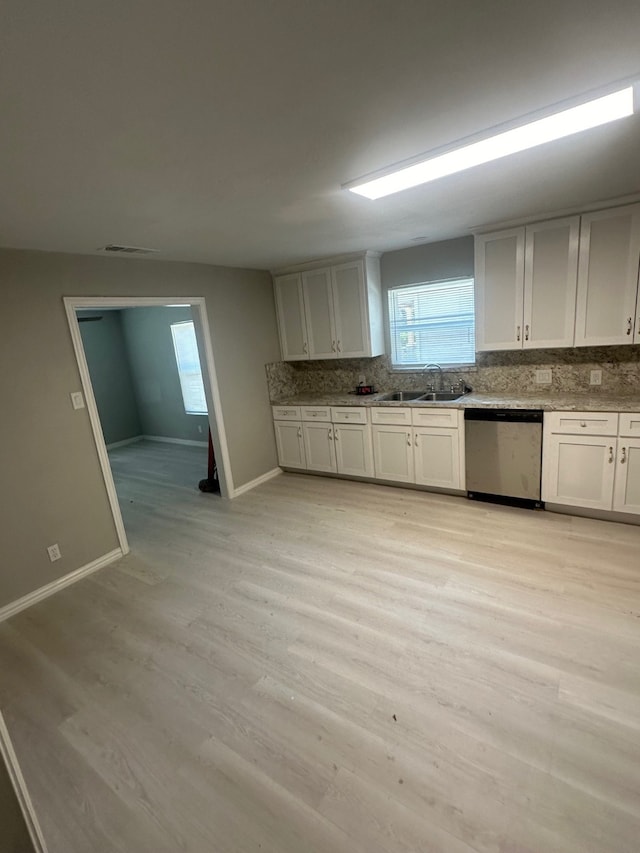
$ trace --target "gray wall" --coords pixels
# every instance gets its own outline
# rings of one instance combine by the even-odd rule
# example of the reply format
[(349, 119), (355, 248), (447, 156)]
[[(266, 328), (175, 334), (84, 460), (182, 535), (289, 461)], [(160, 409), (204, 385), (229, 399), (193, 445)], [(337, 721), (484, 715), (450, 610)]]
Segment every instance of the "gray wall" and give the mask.
[(208, 438), (208, 416), (185, 414), (183, 401), (170, 326), (174, 323), (192, 319), (191, 308), (142, 307), (122, 310), (122, 323), (143, 434), (207, 442)]
[[(0, 398), (2, 402), (0, 445), (2, 552), (0, 567), (0, 607), (119, 547), (86, 408), (75, 412), (68, 394), (81, 386), (62, 296), (167, 296), (171, 302), (177, 297), (205, 296), (234, 482), (236, 488), (274, 468), (277, 462), (264, 365), (280, 358), (270, 274), (266, 272), (128, 258), (112, 258), (11, 250), (0, 250), (0, 281), (2, 285)], [(49, 562), (45, 547), (57, 541), (64, 557), (55, 563)]]
[(97, 317), (102, 319), (79, 323), (80, 330), (104, 437), (107, 445), (138, 436), (142, 430), (122, 325), (122, 311), (84, 311), (77, 314), (83, 318)]

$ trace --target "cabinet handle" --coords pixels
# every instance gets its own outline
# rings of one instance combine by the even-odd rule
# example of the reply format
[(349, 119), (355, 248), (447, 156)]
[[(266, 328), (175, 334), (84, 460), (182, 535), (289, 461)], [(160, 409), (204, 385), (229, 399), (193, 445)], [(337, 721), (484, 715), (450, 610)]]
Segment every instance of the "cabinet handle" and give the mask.
[(340, 341), (339, 339), (337, 342), (337, 351), (340, 352), (341, 352), (341, 348)]
[(627, 330), (626, 332), (627, 336), (631, 336), (633, 325), (633, 321), (631, 316), (627, 320)]
[(333, 438), (332, 432), (331, 428), (328, 428), (328, 439), (331, 441)]
[(521, 326), (519, 325), (517, 326), (517, 330), (516, 337), (517, 341), (520, 341), (521, 339)]
[(622, 447), (622, 450), (620, 462), (623, 464), (627, 461), (627, 451), (626, 447)]
[(336, 442), (339, 440), (339, 433), (338, 429), (334, 429), (333, 435)]
[(408, 446), (411, 446), (411, 433), (407, 433), (407, 442)]
[(525, 340), (529, 340), (529, 324), (525, 325)]
[(298, 438), (302, 438), (302, 430), (299, 426), (297, 432)]
[(308, 346), (307, 341), (303, 341), (303, 352), (304, 354), (308, 354)]
[(587, 426), (587, 425), (585, 421), (581, 421), (580, 424), (581, 427), (584, 428)]
[(333, 341), (332, 342), (332, 352), (336, 352), (336, 344), (335, 340)]
[(613, 451), (613, 447), (611, 445), (609, 448), (609, 457), (608, 461), (609, 463), (613, 463), (614, 459)]
[(414, 443), (417, 448), (418, 445), (418, 435), (416, 434), (414, 439)]

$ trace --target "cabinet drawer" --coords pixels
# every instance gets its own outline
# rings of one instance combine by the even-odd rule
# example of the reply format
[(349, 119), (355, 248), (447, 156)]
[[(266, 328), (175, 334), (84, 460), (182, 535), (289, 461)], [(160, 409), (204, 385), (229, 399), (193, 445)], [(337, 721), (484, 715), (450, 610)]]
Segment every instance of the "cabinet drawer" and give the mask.
[(620, 436), (628, 437), (640, 436), (640, 413), (621, 413), (619, 416), (619, 432)]
[(300, 407), (292, 406), (272, 406), (274, 420), (301, 420)]
[(553, 412), (545, 414), (545, 427), (552, 433), (582, 435), (617, 435), (618, 429), (618, 414), (609, 412)]
[(372, 407), (371, 412), (372, 424), (378, 424), (411, 425), (411, 408), (407, 407), (396, 407), (390, 406), (388, 407)]
[(303, 421), (312, 421), (331, 422), (331, 411), (329, 406), (301, 406), (301, 417)]
[(333, 423), (346, 423), (365, 424), (368, 422), (367, 413), (367, 409), (363, 407), (342, 407), (338, 408), (334, 407), (331, 410), (331, 419)]
[(462, 410), (432, 407), (434, 408), (416, 408), (412, 409), (412, 422), (414, 426), (426, 426), (450, 428), (457, 428), (459, 425), (459, 415)]

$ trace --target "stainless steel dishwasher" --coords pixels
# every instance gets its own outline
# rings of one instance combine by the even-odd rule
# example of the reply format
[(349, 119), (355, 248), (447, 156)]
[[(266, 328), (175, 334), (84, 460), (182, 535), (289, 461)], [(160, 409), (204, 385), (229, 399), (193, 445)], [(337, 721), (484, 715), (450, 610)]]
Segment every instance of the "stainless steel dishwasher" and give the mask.
[(544, 506), (541, 495), (542, 430), (543, 414), (541, 410), (465, 409), (465, 422), (466, 485), (468, 498), (539, 508)]

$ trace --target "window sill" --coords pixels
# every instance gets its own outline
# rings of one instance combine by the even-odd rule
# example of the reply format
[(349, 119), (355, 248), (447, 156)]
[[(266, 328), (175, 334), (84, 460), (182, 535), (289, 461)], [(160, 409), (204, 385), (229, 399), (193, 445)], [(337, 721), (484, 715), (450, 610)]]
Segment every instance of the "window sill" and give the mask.
[[(439, 365), (443, 372), (450, 373), (454, 373), (458, 372), (463, 373), (476, 372), (478, 368), (477, 363), (471, 363), (469, 364), (459, 364), (449, 365), (445, 364)], [(409, 367), (391, 365), (389, 369), (390, 373), (412, 373), (416, 374), (431, 373), (439, 368), (430, 368), (426, 371), (424, 366), (407, 366)]]

